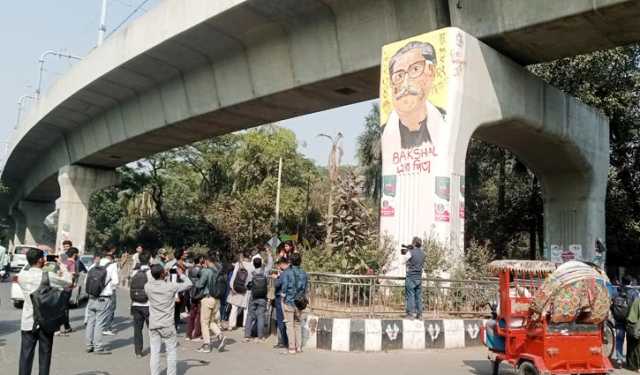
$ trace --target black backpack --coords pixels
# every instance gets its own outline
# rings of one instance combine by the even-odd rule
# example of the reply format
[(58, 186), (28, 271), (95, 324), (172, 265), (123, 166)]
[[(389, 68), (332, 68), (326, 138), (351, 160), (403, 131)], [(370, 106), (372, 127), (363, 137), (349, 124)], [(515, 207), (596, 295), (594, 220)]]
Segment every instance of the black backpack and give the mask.
[(68, 300), (71, 294), (71, 289), (61, 290), (57, 288), (51, 287), (48, 272), (43, 270), (41, 284), (35, 291), (31, 293), (30, 298), (33, 306), (34, 322), (33, 330), (40, 329), (47, 333), (52, 334), (59, 329), (64, 322), (65, 318), (65, 311)]
[(617, 296), (613, 298), (611, 309), (614, 319), (618, 322), (625, 322), (627, 317), (629, 313), (630, 308), (633, 302), (633, 299), (626, 290), (625, 288), (621, 288), (621, 289)]
[(263, 299), (267, 298), (268, 290), (268, 281), (266, 277), (263, 273), (254, 273), (252, 283), (252, 298), (257, 299)]
[(86, 278), (86, 284), (85, 288), (88, 295), (94, 297), (99, 297), (105, 288), (107, 284), (107, 267), (112, 263), (108, 263), (104, 266), (96, 265), (92, 268), (89, 271)]
[(239, 261), (239, 268), (236, 274), (233, 285), (233, 290), (237, 293), (242, 294), (246, 293), (247, 289), (248, 271), (244, 267), (243, 263)]
[(217, 271), (217, 273), (213, 281), (213, 285), (209, 284), (209, 294), (214, 298), (219, 300), (223, 298), (226, 293), (227, 289), (227, 275), (224, 271), (224, 267)]
[(142, 303), (148, 303), (148, 296), (147, 296), (144, 288), (148, 280), (147, 271), (138, 271), (132, 278), (130, 284), (130, 297), (133, 302)]

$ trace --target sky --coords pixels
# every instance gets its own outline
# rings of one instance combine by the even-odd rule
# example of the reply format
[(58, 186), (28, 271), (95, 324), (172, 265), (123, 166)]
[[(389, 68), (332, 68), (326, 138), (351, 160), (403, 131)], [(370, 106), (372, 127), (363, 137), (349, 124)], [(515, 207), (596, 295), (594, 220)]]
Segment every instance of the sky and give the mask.
[[(0, 142), (6, 142), (11, 136), (17, 120), (18, 98), (23, 95), (32, 95), (36, 89), (38, 78), (38, 60), (41, 54), (48, 50), (61, 51), (82, 57), (96, 46), (100, 13), (101, 0), (18, 0), (5, 3), (0, 16), (0, 43), (3, 47), (0, 57)], [(283, 121), (279, 125), (292, 129), (299, 138), (300, 151), (320, 165), (326, 165), (330, 148), (329, 140), (316, 137), (320, 133), (334, 135), (340, 130), (343, 134), (343, 164), (357, 164), (356, 151), (356, 139), (364, 127), (364, 118), (371, 108), (373, 100)], [(145, 0), (109, 0), (107, 15), (107, 36)], [(42, 91), (45, 96), (48, 86), (66, 72), (74, 62), (49, 56), (46, 63)], [(140, 16), (162, 0), (147, 0), (139, 11), (133, 15), (132, 20)]]

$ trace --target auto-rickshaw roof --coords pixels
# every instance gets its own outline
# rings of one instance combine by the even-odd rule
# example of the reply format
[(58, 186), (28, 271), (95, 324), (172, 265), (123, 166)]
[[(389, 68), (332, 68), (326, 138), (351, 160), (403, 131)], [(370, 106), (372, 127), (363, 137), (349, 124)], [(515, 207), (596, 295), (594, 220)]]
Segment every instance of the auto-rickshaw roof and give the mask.
[(556, 270), (556, 264), (549, 261), (518, 260), (517, 260), (498, 260), (491, 262), (488, 266), (488, 270), (495, 274), (506, 271), (521, 275), (544, 275), (552, 273)]

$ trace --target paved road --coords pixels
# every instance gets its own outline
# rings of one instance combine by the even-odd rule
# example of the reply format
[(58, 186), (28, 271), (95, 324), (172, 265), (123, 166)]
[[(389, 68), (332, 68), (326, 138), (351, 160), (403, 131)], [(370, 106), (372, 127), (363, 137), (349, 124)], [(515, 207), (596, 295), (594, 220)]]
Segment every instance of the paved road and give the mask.
[[(334, 353), (312, 350), (293, 357), (282, 355), (271, 349), (271, 344), (249, 344), (241, 343), (239, 332), (233, 332), (231, 342), (226, 352), (205, 354), (195, 352), (199, 345), (181, 340), (178, 355), (178, 374), (194, 375), (218, 373), (231, 374), (295, 374), (314, 375), (318, 374), (381, 375), (395, 374), (406, 375), (431, 373), (436, 374), (459, 375), (468, 374), (487, 375), (491, 374), (485, 351), (479, 348), (475, 349), (378, 353)], [(107, 356), (98, 356), (84, 353), (82, 319), (83, 309), (71, 310), (72, 325), (77, 331), (67, 337), (56, 337), (54, 343), (54, 356), (51, 375), (102, 375), (149, 374), (148, 355), (141, 359), (136, 359), (133, 353), (132, 330), (128, 312), (128, 296), (122, 292), (118, 301), (118, 313), (116, 321), (117, 335), (109, 341), (114, 354)], [(20, 310), (14, 309), (9, 299), (9, 283), (0, 283), (0, 374), (17, 374), (17, 361), (19, 350), (19, 334)], [(514, 374), (509, 368), (504, 368), (502, 374)], [(145, 349), (148, 343), (145, 339)]]

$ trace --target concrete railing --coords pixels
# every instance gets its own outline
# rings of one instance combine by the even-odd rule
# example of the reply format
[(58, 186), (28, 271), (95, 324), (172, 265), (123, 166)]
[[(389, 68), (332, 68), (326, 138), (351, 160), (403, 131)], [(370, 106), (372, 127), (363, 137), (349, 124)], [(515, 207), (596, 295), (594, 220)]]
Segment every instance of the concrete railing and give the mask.
[[(309, 295), (311, 310), (318, 315), (338, 317), (342, 316), (374, 318), (378, 317), (385, 318), (403, 315), (405, 311), (405, 295), (404, 278), (375, 275), (352, 275), (311, 272), (309, 276)], [(432, 278), (422, 278), (422, 291), (424, 307), (423, 316), (427, 318), (466, 317), (484, 317), (490, 315), (489, 303), (496, 301), (498, 293), (498, 279), (463, 280)]]

